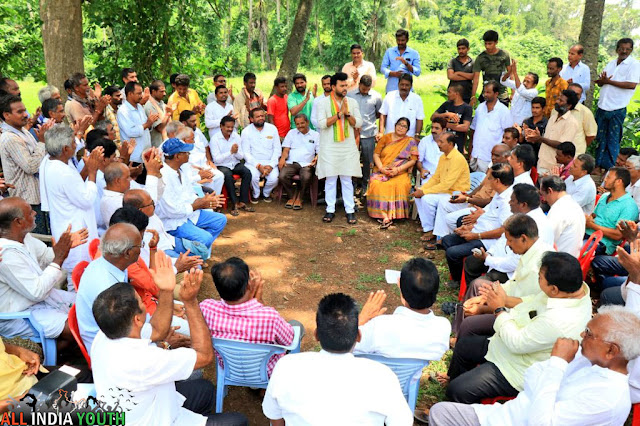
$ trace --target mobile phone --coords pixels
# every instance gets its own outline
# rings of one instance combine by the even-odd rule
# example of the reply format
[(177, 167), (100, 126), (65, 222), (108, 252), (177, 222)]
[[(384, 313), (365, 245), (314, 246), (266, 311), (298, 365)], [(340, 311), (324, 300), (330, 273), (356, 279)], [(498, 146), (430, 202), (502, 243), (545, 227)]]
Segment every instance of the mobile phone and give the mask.
[(477, 255), (481, 255), (482, 253), (481, 249), (477, 248), (473, 248), (472, 251), (473, 254)]

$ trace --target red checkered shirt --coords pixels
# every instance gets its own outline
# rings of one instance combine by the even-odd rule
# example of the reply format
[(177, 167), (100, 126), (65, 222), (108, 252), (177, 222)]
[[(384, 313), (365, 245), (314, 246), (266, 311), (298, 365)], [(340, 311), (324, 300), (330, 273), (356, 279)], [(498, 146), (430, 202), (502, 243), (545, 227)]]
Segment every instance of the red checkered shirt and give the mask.
[[(286, 346), (292, 343), (294, 335), (294, 328), (283, 319), (275, 309), (263, 305), (255, 299), (236, 305), (229, 305), (223, 300), (207, 299), (200, 303), (201, 310), (213, 337), (237, 340), (253, 343), (277, 344)], [(284, 354), (276, 354), (271, 357), (268, 363), (268, 374), (270, 375), (276, 363)], [(218, 361), (222, 366), (222, 360), (216, 352)]]

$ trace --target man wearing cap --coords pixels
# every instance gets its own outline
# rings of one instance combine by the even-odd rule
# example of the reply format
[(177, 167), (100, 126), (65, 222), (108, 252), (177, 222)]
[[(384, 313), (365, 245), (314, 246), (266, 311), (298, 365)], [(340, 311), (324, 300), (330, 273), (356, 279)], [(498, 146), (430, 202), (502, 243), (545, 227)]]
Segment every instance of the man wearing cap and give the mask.
[(168, 233), (176, 238), (181, 238), (202, 243), (209, 249), (213, 242), (225, 227), (227, 220), (225, 215), (210, 210), (222, 206), (225, 197), (211, 193), (198, 198), (188, 177), (182, 174), (180, 167), (189, 161), (189, 152), (194, 149), (194, 144), (187, 144), (176, 138), (171, 138), (164, 142), (162, 149), (165, 159), (165, 165), (161, 170), (162, 178), (165, 184), (165, 189), (157, 207), (157, 213), (163, 222)]

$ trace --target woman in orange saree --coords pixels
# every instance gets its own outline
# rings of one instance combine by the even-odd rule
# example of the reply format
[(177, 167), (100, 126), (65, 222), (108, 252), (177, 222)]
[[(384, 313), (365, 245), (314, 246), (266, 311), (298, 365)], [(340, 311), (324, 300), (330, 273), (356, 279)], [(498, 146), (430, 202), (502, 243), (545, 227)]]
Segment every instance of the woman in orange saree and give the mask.
[(394, 132), (385, 135), (378, 141), (374, 153), (374, 160), (375, 166), (371, 175), (369, 187), (367, 194), (367, 209), (370, 217), (378, 219), (381, 229), (389, 228), (395, 219), (409, 218), (409, 197), (411, 182), (409, 171), (414, 165), (418, 159), (418, 144), (414, 138), (406, 135), (409, 127), (409, 120), (403, 117), (396, 122)]

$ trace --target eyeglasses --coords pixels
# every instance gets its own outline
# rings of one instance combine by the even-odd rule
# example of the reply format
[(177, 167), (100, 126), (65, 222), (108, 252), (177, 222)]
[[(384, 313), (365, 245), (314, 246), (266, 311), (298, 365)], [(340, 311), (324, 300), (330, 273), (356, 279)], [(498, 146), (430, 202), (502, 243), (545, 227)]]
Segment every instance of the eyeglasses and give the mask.
[(396, 124), (396, 127), (402, 128), (406, 128), (410, 127), (405, 124)]
[(135, 245), (131, 248), (136, 248), (136, 247), (141, 249), (145, 247), (146, 244), (143, 240), (140, 245)]
[(590, 338), (589, 339), (599, 340), (605, 343), (618, 346), (617, 345), (617, 343), (612, 342), (608, 341), (595, 337), (589, 327), (586, 327), (584, 331), (584, 339)]
[(152, 203), (145, 205), (142, 206), (138, 209), (141, 210), (148, 207), (153, 206), (155, 209), (155, 203), (152, 199), (151, 202)]

